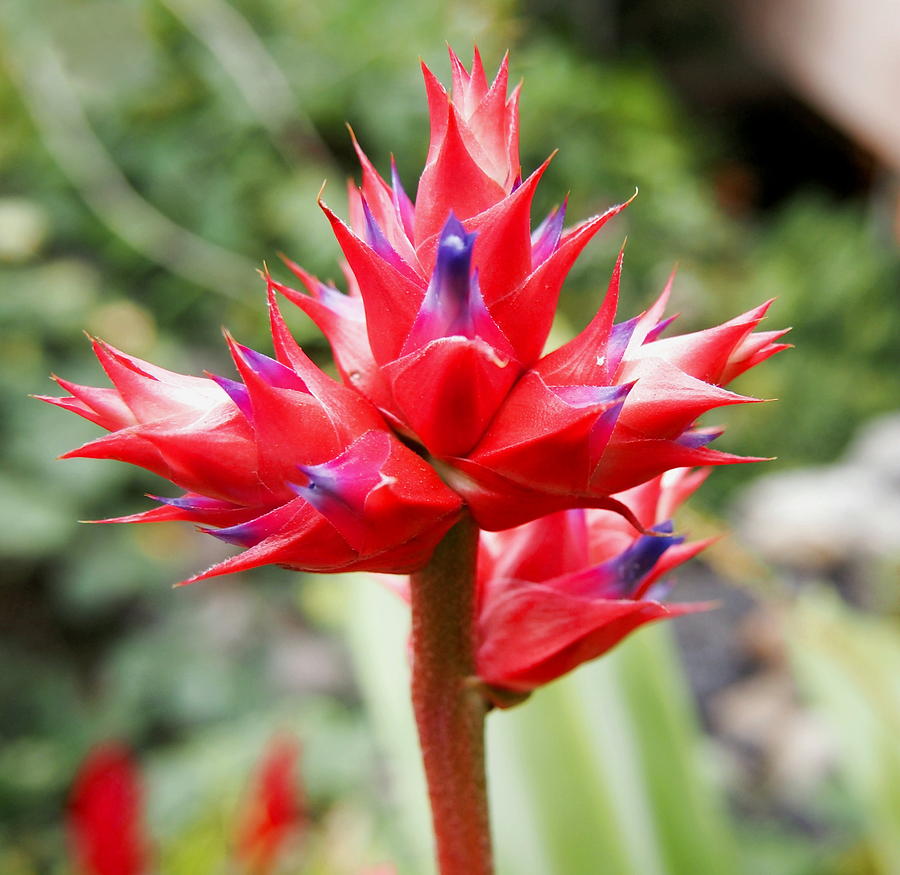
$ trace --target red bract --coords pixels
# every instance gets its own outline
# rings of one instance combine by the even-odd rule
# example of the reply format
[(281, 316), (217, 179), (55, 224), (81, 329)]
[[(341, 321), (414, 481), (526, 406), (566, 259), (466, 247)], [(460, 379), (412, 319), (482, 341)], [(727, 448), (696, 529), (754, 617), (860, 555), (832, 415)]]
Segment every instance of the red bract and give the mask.
[(139, 776), (127, 750), (116, 744), (110, 743), (94, 749), (82, 764), (71, 793), (68, 810), (68, 822), (73, 860), (80, 875), (143, 875), (149, 868), (148, 843), (142, 827), (143, 807)]
[(223, 540), (247, 549), (192, 578), (188, 582), (271, 563), (302, 570), (330, 571), (364, 569), (397, 572), (420, 567), (459, 513), (460, 501), (428, 464), (401, 443), (386, 426), (379, 412), (362, 396), (325, 376), (304, 354), (289, 335), (270, 290), (270, 312), (276, 355), (275, 360), (227, 339), (241, 382), (218, 376), (199, 378), (173, 373), (127, 355), (97, 340), (93, 347), (114, 388), (84, 387), (59, 379), (69, 397), (43, 399), (83, 415), (111, 433), (66, 454), (64, 458), (108, 458), (129, 462), (160, 474), (188, 492), (179, 498), (159, 498), (161, 507), (113, 522), (189, 520)]
[(751, 461), (707, 448), (718, 432), (694, 428), (695, 419), (712, 408), (753, 400), (720, 388), (738, 374), (782, 348), (779, 332), (755, 332), (767, 304), (706, 332), (659, 340), (669, 321), (661, 317), (668, 291), (640, 318), (615, 324), (621, 255), (598, 315), (575, 340), (541, 358), (562, 283), (586, 243), (625, 203), (564, 231), (565, 206), (554, 210), (536, 229), (531, 228), (531, 202), (546, 163), (523, 182), (519, 178), (517, 92), (507, 100), (507, 60), (489, 88), (477, 53), (469, 74), (452, 51), (453, 89), (450, 97), (425, 67), (431, 121), (431, 145), (414, 204), (405, 193), (394, 168), (388, 185), (353, 139), (362, 167), (362, 188), (351, 187), (349, 226), (322, 205), (347, 260), (348, 296), (289, 262), (305, 291), (274, 284), (318, 324), (330, 341), (342, 378), (372, 401), (400, 433), (417, 442), (433, 457), (446, 480), (464, 497), (481, 528), (501, 530), (567, 507), (615, 507), (609, 496), (675, 467)]
[[(685, 543), (684, 537), (674, 535), (672, 517), (677, 507), (701, 485), (709, 470), (676, 469), (613, 497), (634, 523), (618, 512), (581, 508), (564, 510), (507, 530), (481, 533), (478, 546), (476, 646), (478, 675), (494, 702), (502, 707), (518, 702), (521, 695), (562, 675), (609, 650), (632, 631), (647, 623), (707, 609), (709, 604), (662, 604), (672, 585), (664, 576), (711, 544), (710, 540)], [(391, 588), (408, 600), (408, 583), (389, 578)], [(635, 523), (647, 533), (636, 531)]]
[(662, 604), (670, 586), (663, 576), (708, 546), (708, 541), (685, 543), (684, 538), (673, 535), (672, 515), (676, 507), (705, 479), (705, 471), (675, 470), (616, 496), (651, 534), (640, 535), (618, 514), (596, 509), (569, 509), (507, 531), (483, 534), (479, 546), (478, 584), (479, 594), (477, 665), (480, 678), (494, 690), (498, 703), (503, 703), (503, 692), (527, 692), (606, 652), (632, 631), (647, 623), (705, 609), (708, 604)]
[(269, 875), (287, 842), (302, 829), (305, 820), (303, 801), (298, 791), (296, 773), (299, 750), (297, 745), (291, 738), (281, 737), (271, 741), (258, 770), (237, 833), (236, 858), (254, 875)]

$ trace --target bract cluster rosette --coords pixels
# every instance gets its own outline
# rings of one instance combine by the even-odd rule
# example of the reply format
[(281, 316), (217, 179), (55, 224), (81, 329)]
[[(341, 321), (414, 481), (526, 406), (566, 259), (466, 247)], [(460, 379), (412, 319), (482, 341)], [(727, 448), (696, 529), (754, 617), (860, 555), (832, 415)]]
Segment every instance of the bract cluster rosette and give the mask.
[[(420, 569), (463, 512), (482, 530), (479, 557), (477, 671), (488, 686), (523, 693), (602, 653), (637, 625), (691, 609), (662, 606), (663, 574), (701, 548), (672, 535), (671, 510), (701, 479), (686, 469), (752, 461), (711, 448), (721, 429), (697, 426), (698, 417), (715, 408), (757, 400), (723, 388), (735, 377), (784, 348), (781, 331), (758, 331), (768, 303), (704, 331), (664, 337), (669, 286), (645, 313), (617, 322), (621, 253), (596, 316), (571, 342), (544, 353), (562, 283), (584, 247), (627, 203), (567, 228), (565, 202), (532, 227), (532, 199), (549, 160), (523, 179), (518, 156), (518, 87), (509, 92), (507, 59), (489, 84), (477, 50), (469, 70), (451, 50), (452, 87), (449, 92), (423, 64), (430, 119), (430, 146), (414, 199), (405, 192), (393, 161), (387, 182), (352, 138), (362, 167), (362, 185), (350, 184), (347, 221), (320, 202), (344, 255), (345, 292), (285, 260), (300, 289), (266, 276), (274, 358), (227, 339), (238, 377), (178, 375), (94, 341), (94, 350), (113, 387), (93, 388), (58, 379), (68, 397), (44, 399), (87, 418), (110, 432), (64, 456), (118, 459), (155, 471), (185, 492), (159, 499), (159, 507), (112, 522), (188, 521), (244, 551), (191, 578), (188, 582), (271, 563), (316, 572), (360, 570), (406, 575)], [(292, 340), (279, 309), (279, 297), (294, 303), (316, 323), (330, 341), (341, 382), (326, 376)]]

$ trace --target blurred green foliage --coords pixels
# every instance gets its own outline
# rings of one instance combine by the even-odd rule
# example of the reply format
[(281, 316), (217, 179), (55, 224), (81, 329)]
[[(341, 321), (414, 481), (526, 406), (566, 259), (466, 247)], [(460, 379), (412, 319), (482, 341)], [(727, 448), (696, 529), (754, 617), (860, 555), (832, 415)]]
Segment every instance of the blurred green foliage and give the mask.
[(900, 643), (895, 622), (863, 615), (845, 606), (832, 594), (823, 590), (810, 592), (799, 602), (792, 618), (792, 654), (803, 689), (829, 724), (841, 754), (840, 780), (856, 803), (851, 829), (861, 838), (846, 851), (854, 865), (876, 872), (892, 873), (900, 869), (900, 691), (896, 680), (900, 674)]
[[(382, 171), (392, 150), (409, 191), (425, 152), (426, 113), (415, 53), (445, 77), (444, 39), (463, 51), (475, 41), (491, 65), (511, 46), (514, 72), (527, 80), (522, 107), (523, 163), (528, 170), (559, 146), (537, 203), (544, 212), (569, 192), (571, 222), (640, 191), (638, 199), (586, 254), (567, 287), (558, 332), (570, 332), (588, 320), (602, 295), (615, 253), (628, 234), (623, 310), (630, 313), (655, 297), (676, 261), (681, 262), (674, 304), (689, 329), (729, 317), (767, 297), (778, 296), (770, 323), (794, 325), (799, 354), (783, 355), (742, 382), (744, 392), (783, 400), (735, 417), (724, 447), (762, 455), (778, 453), (784, 466), (833, 458), (859, 421), (893, 406), (900, 392), (898, 262), (863, 203), (837, 203), (812, 190), (766, 215), (733, 216), (716, 199), (711, 168), (727, 157), (728, 144), (714, 131), (692, 125), (652, 62), (625, 56), (600, 63), (575, 49), (510, 1), (466, 2), (293, 4), (278, 0), (8, 0), (0, 5), (0, 302), (0, 552), (3, 564), (0, 605), (3, 711), (0, 721), (0, 872), (62, 871), (60, 814), (70, 779), (90, 742), (110, 736), (125, 737), (145, 753), (155, 791), (154, 830), (188, 860), (218, 827), (231, 792), (273, 725), (298, 727), (307, 749), (305, 776), (315, 813), (337, 823), (322, 849), (321, 871), (353, 871), (360, 861), (384, 859), (389, 839), (401, 830), (384, 804), (370, 746), (367, 718), (326, 632), (342, 606), (276, 569), (173, 594), (165, 585), (220, 555), (218, 548), (177, 527), (119, 529), (74, 523), (141, 509), (140, 493), (160, 489), (153, 478), (112, 463), (52, 462), (53, 456), (94, 436), (96, 428), (25, 397), (52, 391), (50, 371), (87, 384), (100, 379), (81, 329), (174, 369), (229, 371), (219, 329), (225, 323), (242, 341), (266, 348), (262, 287), (253, 269), (282, 250), (324, 277), (338, 276), (336, 247), (314, 201), (324, 178), (328, 202), (342, 211), (344, 178), (356, 172), (345, 121)], [(683, 737), (681, 766), (689, 781), (695, 736), (682, 694), (671, 694)], [(307, 319), (288, 314), (301, 343), (324, 362), (328, 349)], [(536, 705), (534, 724), (523, 724), (519, 744), (540, 747), (554, 720)], [(714, 476), (706, 501), (722, 502), (749, 469)], [(334, 862), (327, 842), (356, 834), (358, 858)], [(678, 809), (671, 799), (641, 802), (655, 813)], [(663, 837), (661, 854), (678, 854), (687, 847)], [(646, 756), (661, 756), (650, 739), (637, 739)], [(173, 857), (168, 871), (202, 871)], [(668, 860), (658, 871), (685, 872), (684, 864)], [(566, 772), (578, 770), (578, 754), (568, 750)], [(546, 697), (576, 702), (568, 687)], [(653, 698), (637, 681), (628, 696)], [(406, 686), (395, 682), (391, 693), (405, 703)], [(368, 638), (372, 667), (382, 646)], [(576, 791), (602, 794), (586, 778)]]

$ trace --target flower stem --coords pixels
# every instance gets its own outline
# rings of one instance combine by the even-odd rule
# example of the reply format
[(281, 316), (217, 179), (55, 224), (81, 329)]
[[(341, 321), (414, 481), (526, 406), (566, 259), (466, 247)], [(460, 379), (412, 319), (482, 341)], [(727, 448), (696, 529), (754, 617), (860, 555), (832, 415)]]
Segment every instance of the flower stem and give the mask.
[(475, 677), (476, 568), (478, 529), (467, 514), (442, 539), (428, 564), (411, 578), (413, 668), (412, 673), (412, 694), (431, 806), (440, 875), (489, 875), (493, 872), (484, 760), (484, 720), (487, 709), (485, 700), (471, 680)]

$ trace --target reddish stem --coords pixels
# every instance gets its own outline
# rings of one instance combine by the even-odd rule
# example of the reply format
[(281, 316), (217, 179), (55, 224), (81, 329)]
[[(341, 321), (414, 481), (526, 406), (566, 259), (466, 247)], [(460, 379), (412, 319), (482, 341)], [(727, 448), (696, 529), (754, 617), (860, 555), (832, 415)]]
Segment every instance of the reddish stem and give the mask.
[(485, 700), (472, 682), (475, 676), (475, 581), (478, 529), (467, 514), (448, 532), (425, 567), (411, 578), (413, 666), (412, 695), (430, 798), (440, 875), (489, 875), (493, 872), (484, 762), (484, 718), (487, 710)]

